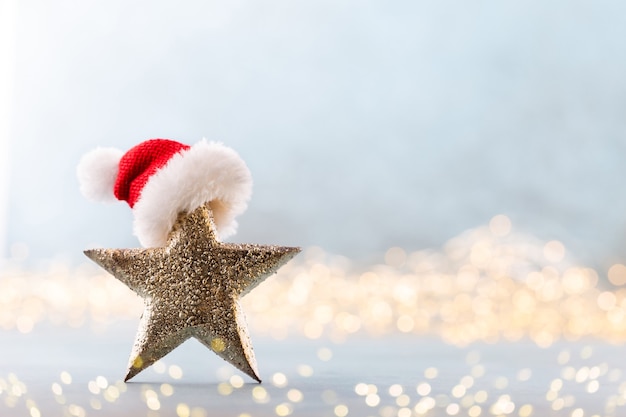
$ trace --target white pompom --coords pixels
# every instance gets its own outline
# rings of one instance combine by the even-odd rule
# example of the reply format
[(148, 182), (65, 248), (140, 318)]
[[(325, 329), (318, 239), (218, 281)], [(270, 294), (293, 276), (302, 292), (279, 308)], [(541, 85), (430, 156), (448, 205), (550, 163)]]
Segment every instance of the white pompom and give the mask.
[(119, 161), (123, 155), (123, 151), (113, 148), (98, 148), (89, 152), (82, 157), (77, 167), (77, 176), (79, 181), (81, 193), (89, 200), (100, 202), (106, 202), (117, 201), (114, 192), (114, 186), (119, 168)]

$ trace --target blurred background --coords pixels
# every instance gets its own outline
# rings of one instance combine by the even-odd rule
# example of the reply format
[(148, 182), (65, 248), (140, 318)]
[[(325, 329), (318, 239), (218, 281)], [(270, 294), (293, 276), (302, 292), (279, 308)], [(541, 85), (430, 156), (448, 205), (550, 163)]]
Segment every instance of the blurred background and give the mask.
[[(109, 415), (203, 417), (210, 415), (331, 415), (378, 415), (382, 416), (447, 415), (566, 415), (570, 417), (626, 415), (626, 372), (622, 354), (626, 336), (626, 97), (626, 2), (619, 0), (486, 1), (276, 0), (136, 0), (0, 0), (0, 389), (0, 414), (18, 415)], [(82, 250), (94, 246), (137, 247), (128, 205), (92, 203), (81, 197), (75, 171), (80, 156), (100, 145), (124, 150), (156, 136), (192, 144), (203, 138), (222, 142), (238, 151), (250, 168), (255, 184), (252, 200), (232, 241), (303, 246), (303, 253), (243, 300), (262, 370), (267, 377), (263, 387), (248, 383), (199, 344), (186, 344), (152, 367), (136, 385), (119, 381), (143, 306), (140, 297), (82, 256)]]
[(587, 1), (437, 2), (235, 0), (231, 1), (25, 1), (0, 1), (0, 89), (0, 255), (29, 263), (58, 258), (71, 262), (83, 261), (82, 249), (97, 244), (115, 248), (139, 245), (132, 235), (132, 211), (123, 203), (107, 205), (88, 202), (80, 195), (74, 169), (81, 155), (99, 145), (127, 149), (144, 140), (160, 136), (192, 144), (204, 137), (234, 147), (249, 164), (255, 183), (254, 194), (234, 241), (313, 246), (360, 261), (378, 260), (391, 245), (413, 250), (437, 247), (468, 229), (487, 224), (495, 215), (505, 214), (518, 232), (563, 243), (571, 257), (602, 272), (617, 262), (626, 262), (626, 194), (624, 190), (626, 143), (626, 3), (618, 0)]

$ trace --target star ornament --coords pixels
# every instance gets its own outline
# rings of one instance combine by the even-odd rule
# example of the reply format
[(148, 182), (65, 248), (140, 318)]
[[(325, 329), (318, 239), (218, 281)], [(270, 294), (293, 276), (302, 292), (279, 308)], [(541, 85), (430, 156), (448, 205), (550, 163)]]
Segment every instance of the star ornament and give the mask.
[(222, 243), (218, 240), (211, 210), (206, 204), (189, 213), (179, 215), (164, 247), (140, 249), (100, 249), (86, 250), (85, 254), (144, 299), (145, 306), (134, 345), (130, 356), (126, 381), (151, 365), (191, 337), (195, 338), (238, 369), (257, 381), (261, 382), (244, 315), (239, 300), (299, 252), (301, 248), (265, 245)]

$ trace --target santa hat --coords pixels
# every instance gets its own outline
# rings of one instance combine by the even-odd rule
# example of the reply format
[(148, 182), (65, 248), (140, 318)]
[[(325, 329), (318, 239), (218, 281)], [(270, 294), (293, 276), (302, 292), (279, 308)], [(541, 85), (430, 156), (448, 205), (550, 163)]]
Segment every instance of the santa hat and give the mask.
[(134, 213), (134, 232), (144, 247), (164, 246), (179, 213), (189, 212), (206, 203), (210, 205), (219, 236), (225, 238), (235, 233), (237, 226), (235, 217), (244, 212), (251, 194), (252, 182), (250, 173), (245, 163), (234, 150), (218, 143), (203, 140), (191, 146), (166, 139), (152, 139), (141, 143), (125, 153), (114, 148), (98, 148), (84, 155), (77, 168), (81, 191), (88, 199), (96, 201), (126, 201)]

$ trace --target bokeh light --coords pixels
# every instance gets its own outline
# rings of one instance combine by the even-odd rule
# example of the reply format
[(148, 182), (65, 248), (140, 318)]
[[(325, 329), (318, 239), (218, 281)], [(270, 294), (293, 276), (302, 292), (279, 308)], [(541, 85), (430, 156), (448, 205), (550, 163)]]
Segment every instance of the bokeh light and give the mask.
[[(438, 415), (481, 417), (487, 415), (530, 417), (536, 415), (538, 405), (516, 395), (517, 386), (543, 382), (542, 400), (548, 412), (587, 416), (584, 409), (576, 405), (577, 395), (594, 395), (616, 388), (618, 392), (607, 397), (604, 406), (609, 411), (626, 404), (626, 387), (621, 369), (612, 369), (598, 356), (597, 347), (584, 341), (623, 343), (626, 339), (626, 289), (621, 287), (626, 267), (617, 263), (603, 275), (594, 269), (571, 262), (561, 241), (542, 242), (516, 232), (508, 217), (496, 215), (487, 226), (466, 232), (446, 243), (440, 251), (426, 250), (409, 253), (396, 246), (387, 251), (381, 264), (359, 266), (316, 248), (310, 248), (242, 300), (253, 333), (279, 341), (287, 337), (305, 338), (315, 346), (302, 362), (289, 369), (276, 369), (269, 374), (264, 385), (251, 385), (230, 365), (216, 369), (217, 382), (212, 392), (220, 398), (248, 398), (255, 406), (265, 407), (277, 416), (298, 415), (302, 404), (319, 401), (335, 417), (350, 416), (356, 409), (336, 387), (328, 386), (311, 395), (302, 383), (341, 360), (339, 346), (354, 337), (384, 340), (388, 337), (434, 337), (447, 345), (467, 349), (464, 359), (465, 372), (452, 381), (447, 378), (445, 369), (427, 364), (417, 373), (413, 384), (372, 380), (355, 381), (351, 388), (360, 405), (383, 417)], [(57, 263), (44, 272), (28, 272), (12, 264), (0, 275), (0, 328), (26, 335), (35, 332), (41, 326), (86, 328), (96, 333), (106, 331), (117, 319), (138, 319), (142, 310), (141, 300), (114, 278), (87, 264), (73, 268)], [(69, 394), (77, 384), (74, 372), (60, 369), (46, 390), (67, 416), (82, 416), (118, 403), (128, 390), (123, 382), (95, 374), (81, 386), (88, 399), (80, 404)], [(163, 359), (152, 365), (152, 372), (170, 380), (141, 386), (141, 401), (150, 416), (171, 410), (179, 417), (203, 417), (211, 412), (195, 403), (175, 401), (187, 375), (182, 366)], [(553, 360), (554, 376), (544, 381), (541, 370), (523, 366), (507, 377), (493, 372), (486, 357), (473, 344), (492, 345), (496, 343), (533, 343), (539, 347), (556, 349)], [(40, 405), (28, 396), (28, 386), (13, 373), (0, 376), (0, 404), (12, 409), (22, 403), (31, 417), (45, 415)], [(577, 350), (558, 347), (560, 342), (581, 341)], [(210, 346), (219, 353), (223, 342), (217, 337)], [(238, 416), (254, 415), (244, 412)]]

